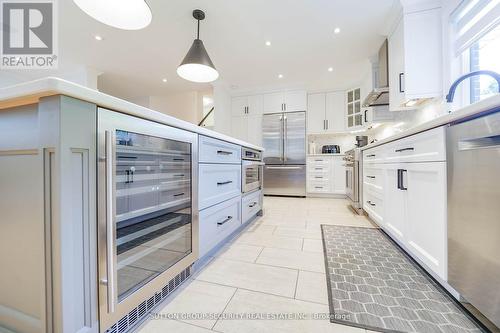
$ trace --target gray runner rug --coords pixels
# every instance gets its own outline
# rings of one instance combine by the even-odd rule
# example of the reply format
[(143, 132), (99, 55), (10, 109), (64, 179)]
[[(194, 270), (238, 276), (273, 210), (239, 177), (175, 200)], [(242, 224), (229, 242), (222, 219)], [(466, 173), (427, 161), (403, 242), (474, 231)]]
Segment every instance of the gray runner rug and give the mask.
[(460, 305), (397, 245), (380, 229), (329, 225), (322, 225), (322, 231), (331, 321), (337, 323), (383, 332), (455, 333), (474, 332), (485, 332)]

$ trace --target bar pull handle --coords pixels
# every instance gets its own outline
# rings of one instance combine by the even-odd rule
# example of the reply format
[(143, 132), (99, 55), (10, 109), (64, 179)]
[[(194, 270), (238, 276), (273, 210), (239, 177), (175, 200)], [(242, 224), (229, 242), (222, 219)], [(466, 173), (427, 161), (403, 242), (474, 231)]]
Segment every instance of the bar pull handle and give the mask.
[[(287, 159), (287, 140), (288, 142), (287, 133), (288, 133), (287, 128), (287, 118), (288, 117), (284, 116), (284, 126), (283, 124), (284, 130), (283, 147), (283, 154), (284, 160), (286, 163)], [(286, 103), (285, 105), (285, 111), (286, 109)]]
[(375, 204), (369, 200), (368, 199), (367, 203), (372, 206), (376, 206), (376, 204)]
[(407, 170), (403, 169), (398, 169), (397, 172), (397, 187), (399, 190), (403, 190), (405, 191), (409, 189), (406, 186), (405, 188), (404, 181), (405, 175), (407, 174)]
[(400, 93), (404, 93), (405, 91), (403, 86), (404, 84), (404, 74), (403, 72), (399, 74), (399, 91)]
[(186, 194), (183, 192), (184, 193), (174, 194), (173, 197), (175, 197), (182, 196)]
[(458, 150), (460, 151), (478, 149), (491, 148), (495, 148), (500, 147), (500, 135), (491, 135), (493, 136), (488, 136), (477, 138), (460, 140), (458, 143)]
[(223, 182), (217, 182), (217, 186), (220, 186), (230, 184), (234, 182), (232, 181), (225, 181)]
[(414, 151), (414, 148), (412, 147), (407, 147), (409, 148), (396, 149), (395, 152), (399, 152), (410, 151)]
[(222, 155), (231, 155), (234, 153), (230, 151), (218, 150), (217, 150), (217, 154)]
[(370, 154), (365, 157), (376, 157), (376, 155), (374, 154)]
[(252, 208), (256, 206), (257, 204), (257, 202), (254, 202), (247, 207)]
[(374, 176), (365, 176), (368, 178), (373, 179), (377, 178)]
[(220, 226), (221, 226), (228, 222), (232, 220), (233, 218), (232, 216), (228, 216), (226, 219), (221, 222), (218, 222), (217, 225)]
[(116, 286), (115, 282), (116, 278), (115, 273), (115, 245), (116, 233), (114, 220), (115, 212), (115, 188), (114, 175), (115, 169), (114, 150), (114, 136), (112, 131), (105, 131), (105, 153), (106, 159), (105, 164), (106, 182), (106, 262), (107, 278), (100, 281), (107, 286), (108, 312), (112, 313), (115, 312), (117, 295), (116, 297)]

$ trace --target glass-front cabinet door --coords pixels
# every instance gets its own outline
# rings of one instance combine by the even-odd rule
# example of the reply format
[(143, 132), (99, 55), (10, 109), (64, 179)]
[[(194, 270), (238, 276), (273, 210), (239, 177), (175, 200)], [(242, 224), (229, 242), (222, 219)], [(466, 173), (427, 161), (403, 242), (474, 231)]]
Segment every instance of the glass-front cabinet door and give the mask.
[(197, 159), (197, 135), (156, 123), (136, 118), (107, 110), (99, 110), (98, 116), (99, 122), (98, 144), (99, 148), (98, 201), (99, 223), (99, 238), (100, 312), (107, 318), (106, 322), (110, 325), (117, 321), (139, 304), (153, 295), (181, 271), (190, 265), (197, 258), (197, 210), (193, 187), (196, 181)]

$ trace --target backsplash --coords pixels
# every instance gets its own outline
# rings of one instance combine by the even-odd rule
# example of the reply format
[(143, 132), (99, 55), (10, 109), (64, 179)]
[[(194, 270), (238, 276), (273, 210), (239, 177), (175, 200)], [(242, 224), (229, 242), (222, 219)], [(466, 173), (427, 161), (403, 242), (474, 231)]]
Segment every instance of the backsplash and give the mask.
[(356, 135), (348, 134), (323, 134), (319, 135), (308, 135), (308, 154), (309, 152), (309, 144), (313, 142), (316, 144), (316, 152), (321, 154), (321, 147), (324, 145), (339, 145), (341, 150), (342, 154), (349, 150), (354, 148), (356, 141), (355, 139)]

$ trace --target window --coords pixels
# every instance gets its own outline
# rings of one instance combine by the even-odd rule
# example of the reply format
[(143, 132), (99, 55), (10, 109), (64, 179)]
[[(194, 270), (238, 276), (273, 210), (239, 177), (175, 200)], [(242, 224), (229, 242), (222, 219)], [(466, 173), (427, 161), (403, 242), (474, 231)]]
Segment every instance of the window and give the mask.
[[(500, 73), (500, 25), (499, 25), (476, 42), (465, 52), (469, 52), (469, 65), (470, 71), (483, 70), (491, 70)], [(488, 76), (471, 77), (470, 86), (470, 102), (473, 103), (490, 96), (498, 92), (498, 84), (496, 80)]]
[[(455, 78), (472, 71), (481, 70), (491, 70), (500, 73), (500, 63), (498, 60), (500, 56), (500, 0), (463, 0), (452, 14), (451, 19), (454, 33), (453, 48), (456, 59), (460, 60), (461, 64), (460, 72), (456, 73)], [(472, 78), (464, 83), (462, 91), (463, 99), (463, 104), (468, 102), (473, 103), (490, 96), (498, 91), (498, 86), (495, 80), (487, 76), (478, 76)]]

